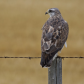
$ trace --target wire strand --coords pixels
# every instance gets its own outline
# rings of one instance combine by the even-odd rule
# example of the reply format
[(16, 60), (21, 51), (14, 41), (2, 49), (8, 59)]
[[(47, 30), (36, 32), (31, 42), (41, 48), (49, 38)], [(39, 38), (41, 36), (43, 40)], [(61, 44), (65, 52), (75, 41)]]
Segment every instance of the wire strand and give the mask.
[[(0, 57), (1, 58), (22, 58), (33, 59), (42, 58), (40, 57), (15, 57), (3, 56), (5, 57)], [(84, 57), (80, 56), (81, 57), (63, 57), (59, 56), (56, 58), (63, 58), (61, 59), (68, 58), (84, 58)]]

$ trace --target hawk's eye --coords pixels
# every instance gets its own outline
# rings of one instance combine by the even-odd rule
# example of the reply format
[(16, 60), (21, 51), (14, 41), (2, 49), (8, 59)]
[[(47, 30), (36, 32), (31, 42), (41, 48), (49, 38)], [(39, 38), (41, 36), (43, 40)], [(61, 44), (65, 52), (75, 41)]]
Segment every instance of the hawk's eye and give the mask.
[(53, 12), (53, 10), (49, 10), (49, 14), (51, 12)]

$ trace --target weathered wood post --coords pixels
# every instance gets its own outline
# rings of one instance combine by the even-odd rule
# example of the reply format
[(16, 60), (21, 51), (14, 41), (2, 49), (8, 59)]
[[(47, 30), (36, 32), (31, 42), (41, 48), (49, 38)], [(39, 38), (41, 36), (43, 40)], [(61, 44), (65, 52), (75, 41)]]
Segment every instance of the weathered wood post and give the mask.
[(52, 63), (51, 67), (49, 68), (48, 69), (48, 84), (62, 84), (62, 58), (55, 58), (55, 59)]

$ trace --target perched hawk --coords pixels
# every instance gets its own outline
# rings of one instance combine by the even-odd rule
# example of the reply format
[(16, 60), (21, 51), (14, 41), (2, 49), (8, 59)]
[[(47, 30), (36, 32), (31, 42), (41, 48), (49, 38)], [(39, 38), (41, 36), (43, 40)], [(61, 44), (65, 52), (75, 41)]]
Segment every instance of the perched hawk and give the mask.
[(50, 16), (50, 17), (44, 25), (42, 29), (43, 33), (42, 31), (41, 46), (41, 52), (42, 50), (41, 57), (41, 62), (40, 63), (42, 67), (50, 67), (51, 64), (53, 59), (58, 56), (57, 55), (57, 54), (59, 50), (60, 52), (63, 47), (65, 43), (65, 46), (67, 46), (66, 42), (68, 35), (69, 30), (68, 25), (68, 24), (63, 18), (60, 12), (57, 8), (52, 8), (48, 10), (45, 14), (49, 14)]

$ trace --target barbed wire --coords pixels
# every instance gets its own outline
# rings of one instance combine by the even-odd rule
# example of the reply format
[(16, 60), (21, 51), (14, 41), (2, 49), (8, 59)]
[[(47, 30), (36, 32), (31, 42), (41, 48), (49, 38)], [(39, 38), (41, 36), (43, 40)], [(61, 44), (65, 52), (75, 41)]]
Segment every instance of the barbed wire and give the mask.
[(38, 58), (42, 58), (40, 57), (15, 57), (3, 56), (5, 57), (0, 57), (1, 58), (26, 58), (31, 59)]
[[(0, 57), (1, 58), (22, 58), (33, 59), (42, 58), (40, 57), (15, 57), (3, 56), (5, 57)], [(84, 58), (84, 57), (80, 56), (81, 57), (63, 57), (59, 56), (56, 58), (63, 58), (61, 59), (68, 58)]]

